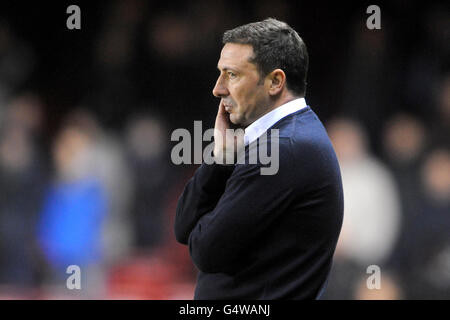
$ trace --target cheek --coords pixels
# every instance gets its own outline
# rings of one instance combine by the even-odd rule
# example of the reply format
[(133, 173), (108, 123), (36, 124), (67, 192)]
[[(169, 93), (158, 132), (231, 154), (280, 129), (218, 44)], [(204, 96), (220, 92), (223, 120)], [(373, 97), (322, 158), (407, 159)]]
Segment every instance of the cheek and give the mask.
[(244, 99), (246, 92), (239, 86), (235, 86), (237, 87), (230, 88), (229, 90), (232, 98), (237, 105), (240, 105)]
[(240, 113), (244, 113), (251, 112), (258, 103), (261, 97), (261, 90), (263, 87), (257, 84), (257, 79), (252, 78), (235, 85), (229, 89), (231, 97), (235, 101), (236, 106)]
[(263, 88), (259, 86), (252, 87), (253, 90), (249, 90), (245, 92), (245, 96), (243, 99), (246, 103), (245, 107), (249, 112), (253, 112), (253, 111), (261, 106), (265, 100), (264, 99)]
[(235, 90), (234, 94), (235, 102), (236, 102), (239, 109), (245, 110), (252, 107), (253, 106), (257, 96), (257, 92), (251, 87), (243, 87), (245, 88), (240, 88), (237, 90)]

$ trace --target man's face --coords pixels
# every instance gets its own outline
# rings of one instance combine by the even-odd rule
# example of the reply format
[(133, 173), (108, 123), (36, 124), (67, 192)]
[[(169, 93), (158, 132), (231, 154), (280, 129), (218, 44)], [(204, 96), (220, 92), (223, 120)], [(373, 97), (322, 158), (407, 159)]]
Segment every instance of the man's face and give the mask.
[(227, 43), (223, 48), (221, 54), (218, 64), (220, 74), (213, 91), (214, 96), (222, 98), (225, 109), (230, 115), (230, 121), (234, 124), (241, 127), (246, 127), (263, 115), (266, 111), (270, 104), (269, 95), (264, 81), (261, 81), (257, 66), (249, 61), (253, 54), (253, 50), (252, 45), (231, 43)]

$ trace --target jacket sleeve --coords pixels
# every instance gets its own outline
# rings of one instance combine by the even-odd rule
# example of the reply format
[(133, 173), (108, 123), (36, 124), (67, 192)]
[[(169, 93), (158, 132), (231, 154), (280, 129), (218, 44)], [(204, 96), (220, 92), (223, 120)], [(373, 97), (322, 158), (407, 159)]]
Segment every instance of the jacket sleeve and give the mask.
[(280, 168), (277, 174), (271, 175), (261, 175), (261, 165), (237, 165), (227, 182), (223, 194), (215, 207), (209, 207), (210, 211), (202, 212), (189, 237), (189, 249), (193, 261), (199, 270), (210, 273), (218, 272), (233, 273), (239, 270), (243, 264), (248, 262), (248, 257), (253, 253), (248, 249), (255, 246), (255, 244), (268, 229), (277, 217), (285, 211), (290, 204), (293, 192), (292, 173), (289, 157), (280, 157)]
[(230, 176), (234, 169), (234, 165), (202, 164), (197, 170), (194, 175), (187, 184), (181, 196), (178, 201), (175, 219), (175, 234), (177, 241), (183, 244), (188, 244), (188, 239), (191, 232), (197, 223), (201, 216), (208, 212), (212, 211), (217, 204), (225, 189), (226, 182)]

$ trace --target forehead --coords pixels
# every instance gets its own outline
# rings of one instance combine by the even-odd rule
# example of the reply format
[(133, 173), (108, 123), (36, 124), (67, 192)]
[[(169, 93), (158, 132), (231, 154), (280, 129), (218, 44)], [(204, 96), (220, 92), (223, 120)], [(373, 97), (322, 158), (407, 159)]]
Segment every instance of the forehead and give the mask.
[(219, 69), (247, 69), (256, 69), (256, 65), (248, 61), (253, 55), (253, 50), (252, 46), (248, 44), (226, 43), (223, 48), (221, 52), (220, 58), (218, 64)]

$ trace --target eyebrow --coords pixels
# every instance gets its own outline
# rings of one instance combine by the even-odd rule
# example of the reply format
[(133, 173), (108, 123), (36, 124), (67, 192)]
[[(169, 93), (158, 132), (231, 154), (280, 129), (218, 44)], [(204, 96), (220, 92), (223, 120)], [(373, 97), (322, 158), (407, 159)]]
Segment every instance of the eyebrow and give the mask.
[[(236, 72), (240, 71), (239, 70), (235, 68), (227, 66), (225, 66), (221, 69), (225, 71), (230, 70)], [(217, 69), (220, 71), (221, 70), (219, 66), (217, 64)]]

